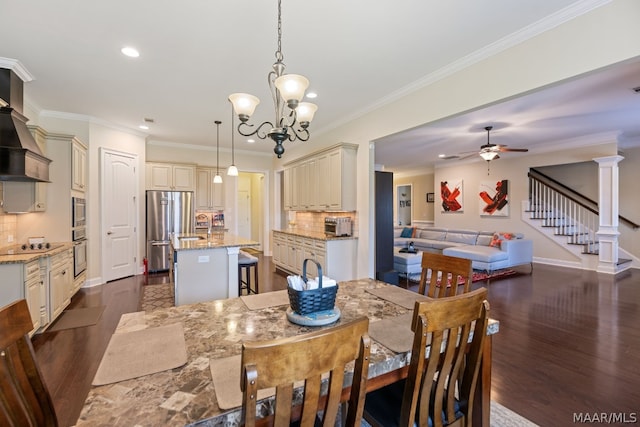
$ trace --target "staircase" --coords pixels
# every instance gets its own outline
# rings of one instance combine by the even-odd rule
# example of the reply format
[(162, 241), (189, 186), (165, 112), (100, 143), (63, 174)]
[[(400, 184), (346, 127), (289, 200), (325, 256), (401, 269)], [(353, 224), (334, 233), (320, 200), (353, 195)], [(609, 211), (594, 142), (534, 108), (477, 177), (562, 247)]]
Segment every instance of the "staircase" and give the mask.
[[(599, 225), (599, 213), (597, 203), (577, 193), (538, 171), (532, 168), (529, 174), (529, 199), (523, 203), (522, 214), (522, 219), (547, 237), (573, 254), (577, 257), (580, 268), (596, 271), (599, 263), (599, 244), (597, 232)], [(616, 267), (616, 273), (632, 268), (632, 260), (627, 258), (619, 258)]]

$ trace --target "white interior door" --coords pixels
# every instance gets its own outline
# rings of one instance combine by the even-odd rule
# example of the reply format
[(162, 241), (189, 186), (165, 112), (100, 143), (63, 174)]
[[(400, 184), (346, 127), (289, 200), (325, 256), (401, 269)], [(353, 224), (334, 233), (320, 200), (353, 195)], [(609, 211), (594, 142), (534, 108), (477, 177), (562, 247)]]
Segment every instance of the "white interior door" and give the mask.
[(133, 275), (136, 271), (136, 244), (137, 238), (135, 225), (137, 204), (136, 200), (137, 188), (136, 164), (137, 160), (135, 156), (121, 153), (111, 152), (104, 150), (102, 154), (102, 229), (103, 264), (105, 281), (109, 281)]
[(238, 190), (238, 235), (247, 239), (252, 239), (251, 226), (251, 196), (249, 191), (243, 190)]

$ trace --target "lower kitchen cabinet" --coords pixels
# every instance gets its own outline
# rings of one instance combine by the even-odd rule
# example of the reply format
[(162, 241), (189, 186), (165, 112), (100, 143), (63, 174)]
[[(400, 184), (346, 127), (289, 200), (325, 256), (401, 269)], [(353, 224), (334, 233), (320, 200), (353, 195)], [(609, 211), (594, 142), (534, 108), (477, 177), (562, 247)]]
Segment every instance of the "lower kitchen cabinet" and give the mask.
[[(302, 275), (304, 259), (312, 259), (318, 262), (322, 268), (324, 276), (340, 281), (355, 279), (356, 271), (356, 256), (357, 242), (356, 238), (342, 239), (320, 239), (304, 235), (273, 231), (273, 261), (278, 269), (297, 275)], [(318, 274), (315, 263), (307, 262), (307, 278), (315, 278)]]
[(2, 278), (2, 285), (0, 288), (0, 306), (4, 306), (20, 299), (26, 299), (30, 313), (34, 328), (30, 334), (45, 326), (49, 323), (47, 308), (46, 279), (42, 274), (40, 258), (26, 263), (9, 263), (0, 265), (0, 274)]
[(73, 290), (73, 256), (72, 249), (70, 249), (50, 257), (49, 258), (49, 288), (51, 317), (52, 321), (60, 315), (65, 308), (69, 305)]
[(43, 330), (59, 316), (65, 308), (69, 305), (71, 298), (87, 278), (81, 275), (74, 281), (73, 272), (73, 250), (70, 248), (51, 256), (44, 255), (27, 262), (16, 262), (0, 263), (0, 277), (2, 277), (2, 286), (0, 286), (0, 307), (5, 306), (17, 300), (26, 299), (29, 309), (34, 328), (30, 334)]

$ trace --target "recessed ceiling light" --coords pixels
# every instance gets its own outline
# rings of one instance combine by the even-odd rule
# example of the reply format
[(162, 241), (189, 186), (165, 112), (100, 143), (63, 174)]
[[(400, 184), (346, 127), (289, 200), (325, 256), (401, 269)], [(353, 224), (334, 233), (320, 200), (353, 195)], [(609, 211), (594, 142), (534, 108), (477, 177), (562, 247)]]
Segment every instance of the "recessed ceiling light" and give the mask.
[(306, 97), (310, 99), (313, 99), (317, 97), (317, 93), (313, 92), (310, 92), (306, 94)]
[(149, 128), (149, 126), (145, 125), (140, 125), (139, 128), (143, 130), (148, 130)]
[(123, 47), (121, 50), (122, 53), (127, 56), (130, 57), (136, 58), (140, 56), (138, 50), (132, 47)]
[(248, 139), (247, 142), (249, 143), (253, 143), (256, 141), (253, 139)]
[(446, 154), (439, 154), (438, 156), (439, 158), (443, 158), (446, 157)]

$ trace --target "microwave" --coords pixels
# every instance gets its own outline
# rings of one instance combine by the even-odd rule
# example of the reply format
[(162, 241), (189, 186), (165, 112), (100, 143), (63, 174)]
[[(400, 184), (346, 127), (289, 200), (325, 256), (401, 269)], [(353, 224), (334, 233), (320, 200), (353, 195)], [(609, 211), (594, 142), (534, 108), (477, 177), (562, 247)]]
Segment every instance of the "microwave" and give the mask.
[(72, 228), (82, 227), (86, 227), (86, 201), (84, 198), (72, 197)]
[(351, 217), (325, 217), (325, 223), (324, 227), (326, 235), (334, 236), (338, 237), (347, 236), (347, 237), (352, 235), (352, 224)]

